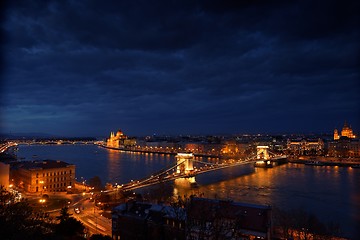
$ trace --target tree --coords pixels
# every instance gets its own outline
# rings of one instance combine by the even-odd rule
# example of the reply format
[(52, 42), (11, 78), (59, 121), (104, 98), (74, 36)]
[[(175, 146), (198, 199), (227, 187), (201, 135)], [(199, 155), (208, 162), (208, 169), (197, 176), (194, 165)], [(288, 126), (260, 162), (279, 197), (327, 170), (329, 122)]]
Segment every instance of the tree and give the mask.
[(175, 219), (180, 221), (186, 219), (186, 209), (190, 201), (190, 197), (189, 199), (185, 194), (183, 198), (181, 196), (175, 197), (173, 197), (171, 202), (170, 203), (172, 214), (175, 218)]
[(83, 238), (83, 237), (85, 233), (85, 226), (79, 221), (72, 217), (69, 217), (68, 219), (61, 221), (60, 222), (55, 228), (55, 234), (58, 236), (66, 237), (67, 238), (71, 237), (76, 239), (77, 238)]
[(69, 219), (72, 214), (71, 215), (68, 211), (68, 207), (64, 206), (66, 207), (63, 207), (60, 211), (60, 215), (55, 218), (58, 220), (60, 220), (60, 222), (63, 221), (67, 221), (65, 220)]
[(169, 184), (163, 182), (150, 187), (147, 193), (144, 197), (148, 199), (150, 202), (161, 203), (167, 202), (171, 201), (173, 193), (173, 189), (172, 188)]
[(83, 239), (85, 228), (81, 222), (72, 217), (68, 212), (68, 208), (66, 207), (62, 208), (60, 214), (56, 219), (60, 221), (57, 225), (49, 215), (41, 211), (34, 211), (27, 201), (23, 200), (15, 203), (13, 195), (2, 187), (0, 187), (0, 227), (1, 239), (7, 240), (28, 239), (51, 239), (55, 240), (70, 239)]
[(275, 226), (279, 231), (280, 236), (286, 238), (294, 238), (301, 235), (303, 240), (310, 239), (318, 240), (327, 239), (331, 239), (331, 237), (340, 235), (341, 233), (339, 224), (331, 223), (326, 224), (322, 222), (313, 214), (309, 213), (302, 208), (289, 210), (289, 211), (282, 210), (275, 208), (274, 213)]
[(90, 238), (90, 240), (111, 240), (112, 238), (110, 236), (99, 234), (93, 234)]
[(60, 223), (56, 225), (55, 230), (56, 235), (66, 237), (72, 237), (76, 238), (79, 237), (79, 238), (84, 236), (85, 232), (85, 226), (79, 221), (72, 217), (71, 218), (71, 214), (68, 213), (68, 209), (67, 207), (63, 207), (60, 212), (60, 215), (56, 217), (60, 222)]
[(100, 177), (96, 176), (95, 176), (89, 180), (89, 185), (94, 188), (94, 190), (98, 191), (102, 189), (102, 185)]
[(4, 187), (0, 187), (0, 227), (1, 239), (48, 239), (52, 236), (54, 225), (51, 219), (48, 215), (42, 212), (37, 212), (32, 209), (27, 201), (14, 202), (14, 196), (10, 192), (6, 191)]
[(239, 239), (241, 235), (240, 229), (239, 229), (241, 222), (241, 216), (236, 215), (231, 207), (231, 201), (225, 201), (221, 203), (214, 201), (202, 200), (192, 201), (194, 200), (191, 196), (187, 203), (187, 222), (186, 231), (187, 239), (212, 239), (216, 240), (229, 239)]

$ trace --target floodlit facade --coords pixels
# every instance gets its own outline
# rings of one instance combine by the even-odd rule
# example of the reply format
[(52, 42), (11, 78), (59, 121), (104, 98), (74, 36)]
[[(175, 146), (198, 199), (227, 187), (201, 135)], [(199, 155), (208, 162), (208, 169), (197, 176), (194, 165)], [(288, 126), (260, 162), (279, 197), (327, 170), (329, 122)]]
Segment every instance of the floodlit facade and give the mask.
[(23, 189), (27, 192), (32, 193), (62, 192), (70, 191), (74, 188), (75, 184), (75, 165), (69, 164), (65, 162), (61, 161), (49, 160), (42, 160), (38, 161), (26, 161), (15, 163), (12, 167), (10, 175), (15, 185)]
[(337, 129), (334, 130), (334, 140), (339, 140), (340, 138), (341, 137), (346, 137), (350, 139), (352, 139), (356, 138), (356, 135), (354, 134), (352, 129), (351, 126), (348, 125), (346, 121), (345, 122), (341, 132), (341, 136), (339, 134)]
[(360, 142), (359, 140), (353, 132), (352, 128), (345, 122), (343, 127), (341, 131), (341, 137), (337, 129), (334, 130), (334, 141), (328, 143), (328, 155), (334, 157), (360, 157)]
[(309, 140), (305, 139), (297, 140), (290, 140), (290, 138), (287, 142), (287, 151), (289, 154), (298, 155), (319, 155), (323, 154), (324, 148), (324, 142), (323, 140), (319, 138), (320, 139)]
[(328, 143), (328, 155), (334, 157), (360, 157), (360, 141), (357, 139), (339, 139), (341, 140), (333, 141)]
[(120, 130), (118, 130), (115, 135), (114, 131), (110, 133), (110, 137), (107, 139), (106, 146), (110, 148), (119, 148), (129, 146), (135, 146), (136, 144), (136, 140), (131, 138), (129, 138)]
[(10, 168), (10, 165), (5, 163), (0, 162), (0, 186), (3, 186), (7, 191), (9, 187)]

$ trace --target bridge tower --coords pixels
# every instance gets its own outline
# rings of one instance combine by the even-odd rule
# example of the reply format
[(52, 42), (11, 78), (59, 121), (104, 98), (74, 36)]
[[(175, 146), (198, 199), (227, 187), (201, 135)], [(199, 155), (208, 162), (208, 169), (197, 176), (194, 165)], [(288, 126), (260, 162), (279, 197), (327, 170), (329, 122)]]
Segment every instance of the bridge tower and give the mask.
[(179, 175), (179, 173), (183, 173), (187, 174), (190, 173), (194, 170), (193, 165), (194, 155), (191, 153), (178, 153), (176, 156), (178, 166), (177, 167), (177, 171), (176, 171)]
[(263, 159), (264, 161), (269, 159), (268, 146), (257, 146), (257, 159)]
[(269, 147), (267, 146), (257, 146), (257, 161), (255, 163), (255, 167), (272, 167), (272, 164), (270, 160), (269, 151), (268, 152)]

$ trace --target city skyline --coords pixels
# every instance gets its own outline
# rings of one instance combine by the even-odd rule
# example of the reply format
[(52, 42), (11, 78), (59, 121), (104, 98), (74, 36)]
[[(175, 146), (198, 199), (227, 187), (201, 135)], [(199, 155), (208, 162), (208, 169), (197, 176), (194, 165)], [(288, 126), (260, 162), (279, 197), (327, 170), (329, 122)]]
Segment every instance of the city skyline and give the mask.
[(109, 132), (120, 129), (132, 136), (178, 134), (304, 133), (332, 133), (347, 121), (356, 133), (360, 132), (359, 69), (359, 3), (350, 0), (347, 4), (336, 1), (303, 1), (299, 2), (277, 1), (270, 3), (266, 1), (231, 1), (226, 3), (213, 1), (157, 1), (153, 2), (141, 1), (107, 1), (105, 5), (99, 1), (33, 1), (3, 4), (2, 33), (4, 37), (2, 48), (3, 56), (1, 88), (0, 133), (46, 133), (58, 136), (106, 136)]

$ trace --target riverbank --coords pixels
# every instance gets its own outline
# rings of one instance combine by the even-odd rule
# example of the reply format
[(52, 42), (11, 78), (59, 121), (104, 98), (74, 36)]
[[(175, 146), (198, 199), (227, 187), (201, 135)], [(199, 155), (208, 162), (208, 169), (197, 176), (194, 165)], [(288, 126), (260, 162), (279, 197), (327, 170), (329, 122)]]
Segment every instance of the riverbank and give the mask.
[(7, 143), (0, 144), (0, 153), (4, 153), (5, 152), (10, 148), (18, 145), (17, 143), (11, 142), (5, 142)]
[(347, 167), (351, 167), (356, 168), (360, 167), (360, 158), (342, 158), (334, 157), (314, 156), (302, 156), (298, 157), (289, 157), (288, 160), (290, 163), (294, 163), (310, 165), (321, 166), (330, 166)]
[[(238, 171), (233, 168), (224, 169), (222, 173), (212, 172), (201, 174), (196, 177), (197, 188), (184, 188), (172, 182), (156, 186), (153, 193), (145, 188), (143, 196), (149, 196), (147, 194), (168, 193), (172, 196), (188, 196), (196, 194), (209, 198), (231, 199), (235, 201), (276, 206), (289, 210), (303, 208), (317, 216), (323, 221), (331, 221), (341, 223), (341, 228), (345, 236), (355, 239), (359, 236), (358, 225), (359, 220), (358, 215), (354, 214), (360, 208), (358, 198), (358, 184), (360, 180), (360, 171), (347, 167), (309, 167), (304, 164), (293, 164), (289, 163), (273, 168), (257, 168), (249, 167), (252, 171), (248, 174), (238, 176)], [(174, 164), (175, 160), (173, 155), (161, 154), (144, 154), (109, 150), (92, 144), (80, 145), (20, 145), (17, 153), (18, 157), (22, 157), (26, 160), (32, 160), (35, 153), (39, 159), (58, 159), (76, 165), (76, 176), (80, 183), (82, 178), (87, 180), (86, 184), (93, 176), (99, 176), (102, 182), (120, 183), (126, 183), (136, 179), (141, 179)]]
[[(102, 144), (94, 144), (96, 145), (107, 149), (118, 150), (118, 151), (133, 152), (146, 153), (151, 154), (149, 153), (156, 154), (161, 154), (176, 155), (179, 153), (176, 151), (172, 151), (156, 150), (152, 150), (148, 149), (144, 150), (143, 149), (127, 148), (119, 148), (109, 147)], [(194, 153), (192, 154), (196, 157), (200, 157), (217, 158), (221, 158), (220, 156), (216, 155), (204, 154)]]

